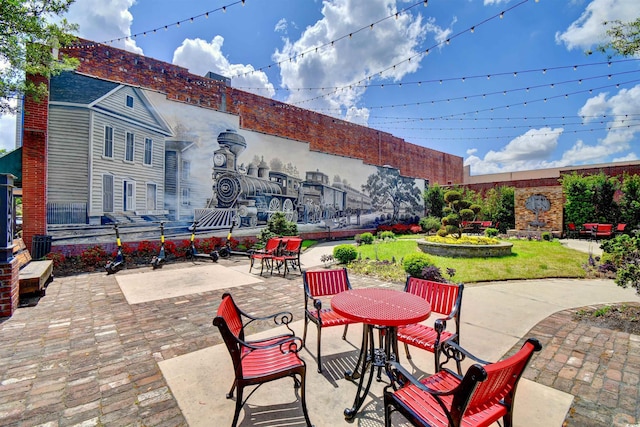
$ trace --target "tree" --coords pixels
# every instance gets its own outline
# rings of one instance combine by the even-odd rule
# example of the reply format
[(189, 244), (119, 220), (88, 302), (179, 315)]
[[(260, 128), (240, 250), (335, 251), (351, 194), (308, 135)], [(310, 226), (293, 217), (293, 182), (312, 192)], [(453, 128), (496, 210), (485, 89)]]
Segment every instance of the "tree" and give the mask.
[(427, 209), (428, 215), (433, 216), (440, 218), (442, 217), (442, 211), (445, 205), (444, 198), (444, 192), (442, 188), (436, 183), (427, 188), (424, 193), (425, 208)]
[(606, 32), (610, 39), (608, 42), (598, 46), (597, 50), (603, 53), (610, 51), (625, 57), (637, 55), (640, 51), (640, 18), (637, 18), (635, 21), (623, 22), (619, 20), (604, 22), (604, 25), (609, 27)]
[(623, 177), (622, 188), (623, 195), (620, 201), (621, 215), (621, 221), (628, 225), (628, 229), (637, 228), (640, 224), (640, 175), (630, 175), (625, 173)]
[(367, 192), (372, 200), (372, 206), (382, 208), (387, 204), (391, 204), (393, 210), (392, 221), (398, 221), (400, 209), (404, 206), (408, 207), (410, 211), (417, 212), (421, 209), (420, 200), (421, 194), (415, 183), (415, 179), (400, 176), (399, 170), (391, 168), (379, 167), (377, 174), (373, 174), (368, 177), (366, 184), (362, 186), (363, 191)]
[(0, 2), (0, 61), (9, 65), (0, 71), (0, 114), (16, 112), (10, 101), (23, 95), (30, 96), (37, 100), (45, 98), (47, 94), (47, 88), (45, 82), (35, 83), (26, 79), (26, 75), (40, 75), (48, 78), (63, 71), (75, 68), (79, 64), (78, 60), (64, 56), (57, 58), (52, 55), (58, 48), (67, 46), (76, 38), (69, 33), (77, 29), (77, 26), (69, 23), (64, 19), (56, 19), (57, 23), (50, 21), (55, 15), (63, 15), (74, 0), (14, 0)]
[(569, 175), (565, 175), (560, 179), (566, 199), (565, 208), (565, 222), (580, 225), (589, 222), (612, 223), (617, 222), (619, 214), (619, 209), (617, 204), (614, 199), (615, 192), (619, 189), (619, 182), (616, 177), (609, 177), (601, 172), (599, 174), (583, 176), (575, 172)]

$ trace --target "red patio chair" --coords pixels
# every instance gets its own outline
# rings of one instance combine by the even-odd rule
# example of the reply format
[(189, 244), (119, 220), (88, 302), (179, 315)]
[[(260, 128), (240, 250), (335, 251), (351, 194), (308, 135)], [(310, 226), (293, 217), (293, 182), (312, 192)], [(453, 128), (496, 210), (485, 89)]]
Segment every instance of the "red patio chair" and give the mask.
[(265, 262), (267, 263), (269, 268), (271, 268), (271, 262), (273, 258), (276, 254), (281, 243), (281, 238), (270, 238), (267, 242), (263, 250), (254, 251), (250, 256), (250, 273), (252, 269), (256, 260), (260, 260), (261, 268), (260, 274), (261, 276), (264, 268)]
[(297, 269), (301, 271), (300, 262), (300, 256), (302, 245), (302, 238), (287, 238), (285, 243), (279, 254), (274, 255), (272, 259), (271, 272), (272, 274), (274, 266), (280, 272), (280, 267), (284, 267), (283, 277), (286, 277), (286, 275), (289, 270), (289, 266), (293, 269)]
[(355, 322), (340, 315), (333, 311), (330, 307), (324, 309), (321, 298), (327, 298), (347, 290), (351, 289), (346, 268), (340, 269), (312, 271), (303, 271), (303, 280), (305, 296), (305, 319), (303, 337), (303, 347), (306, 342), (307, 328), (310, 321), (316, 324), (317, 328), (317, 354), (318, 372), (322, 373), (321, 352), (321, 331), (323, 327), (339, 326), (344, 325), (344, 330), (342, 338), (346, 340), (348, 325)]
[(504, 427), (512, 427), (513, 402), (518, 383), (534, 352), (539, 351), (541, 346), (537, 339), (529, 338), (516, 354), (496, 363), (490, 363), (479, 360), (455, 344), (447, 344), (455, 352), (478, 362), (470, 367), (463, 377), (446, 368), (421, 380), (415, 378), (397, 362), (391, 362), (392, 383), (384, 389), (385, 427), (391, 427), (391, 414), (396, 411), (404, 415), (407, 420), (416, 426), (447, 426), (460, 427), (489, 426), (503, 418)]
[[(258, 386), (267, 382), (287, 377), (293, 377), (295, 387), (300, 389), (300, 397), (303, 413), (307, 426), (311, 426), (307, 410), (305, 396), (305, 386), (306, 366), (304, 361), (297, 355), (302, 343), (299, 337), (294, 336), (289, 324), (293, 318), (292, 313), (282, 312), (265, 317), (254, 317), (240, 309), (235, 303), (229, 293), (225, 293), (212, 324), (218, 327), (232, 359), (235, 377), (231, 390), (226, 396), (230, 400), (233, 396), (233, 392), (237, 386), (236, 404), (232, 427), (236, 427), (240, 411), (247, 399), (243, 400), (243, 391), (246, 386)], [(290, 333), (259, 340), (249, 341), (245, 340), (245, 326), (256, 320), (268, 320), (272, 318), (276, 326), (285, 325)], [(247, 397), (251, 397), (252, 391)]]
[[(433, 353), (434, 353), (435, 365), (435, 370), (439, 371), (440, 355), (443, 343), (450, 341), (459, 343), (460, 317), (462, 298), (464, 285), (443, 283), (421, 279), (408, 276), (404, 291), (422, 297), (431, 304), (432, 312), (444, 316), (436, 319), (433, 327), (420, 323), (398, 327), (397, 335), (398, 341), (404, 343), (407, 358), (411, 359), (408, 344)], [(454, 330), (447, 330), (447, 321), (454, 321)], [(461, 373), (461, 367), (458, 362), (458, 372)]]

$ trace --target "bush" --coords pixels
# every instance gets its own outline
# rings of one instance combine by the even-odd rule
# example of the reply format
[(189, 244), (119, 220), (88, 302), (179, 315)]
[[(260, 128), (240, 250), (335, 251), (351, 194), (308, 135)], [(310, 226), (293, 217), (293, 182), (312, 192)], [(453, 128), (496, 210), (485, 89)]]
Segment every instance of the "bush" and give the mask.
[(333, 258), (337, 260), (340, 264), (347, 264), (352, 261), (356, 259), (358, 255), (356, 248), (352, 245), (348, 244), (342, 244), (334, 247), (333, 252)]
[(403, 267), (406, 273), (413, 277), (419, 278), (423, 278), (423, 271), (425, 268), (433, 266), (433, 264), (427, 254), (417, 252), (406, 256), (403, 261)]
[(551, 241), (552, 239), (552, 234), (549, 232), (543, 232), (541, 235), (542, 240), (547, 241)]
[(495, 228), (486, 228), (484, 233), (486, 237), (492, 238), (497, 236), (499, 234), (499, 230)]
[(443, 276), (441, 271), (439, 267), (433, 266), (428, 266), (423, 269), (421, 275), (422, 279), (433, 281), (435, 282), (446, 283), (447, 281)]
[(374, 236), (373, 235), (371, 232), (365, 232), (360, 235), (360, 242), (363, 244), (372, 244), (374, 240)]
[(428, 232), (437, 231), (440, 227), (442, 223), (440, 218), (433, 216), (429, 216), (420, 219), (419, 223), (422, 229), (423, 230), (428, 233)]
[(105, 265), (111, 258), (103, 248), (99, 246), (93, 246), (86, 249), (82, 252), (80, 256), (81, 262), (84, 267), (94, 268), (101, 265)]
[(379, 233), (378, 234), (378, 238), (382, 240), (387, 240), (387, 239), (391, 240), (395, 239), (395, 234), (391, 231), (383, 231)]

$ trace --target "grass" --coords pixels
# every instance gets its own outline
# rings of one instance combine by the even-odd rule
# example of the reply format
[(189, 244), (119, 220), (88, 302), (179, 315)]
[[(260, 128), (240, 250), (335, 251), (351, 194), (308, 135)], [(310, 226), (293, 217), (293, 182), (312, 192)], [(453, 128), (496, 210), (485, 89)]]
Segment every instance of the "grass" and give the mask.
[[(510, 240), (513, 244), (513, 256), (493, 258), (454, 258), (429, 255), (435, 266), (439, 267), (446, 277), (446, 268), (453, 268), (456, 272), (451, 281), (469, 283), (500, 280), (532, 279), (547, 278), (584, 278), (586, 273), (583, 267), (588, 261), (588, 254), (571, 249), (561, 245), (558, 241), (544, 241)], [(351, 267), (355, 273), (374, 275), (390, 280), (403, 280), (406, 274), (402, 268), (401, 262), (405, 255), (419, 250), (416, 241), (401, 239), (388, 242), (359, 246), (358, 250), (362, 259), (388, 261), (377, 268), (375, 263), (356, 262)]]

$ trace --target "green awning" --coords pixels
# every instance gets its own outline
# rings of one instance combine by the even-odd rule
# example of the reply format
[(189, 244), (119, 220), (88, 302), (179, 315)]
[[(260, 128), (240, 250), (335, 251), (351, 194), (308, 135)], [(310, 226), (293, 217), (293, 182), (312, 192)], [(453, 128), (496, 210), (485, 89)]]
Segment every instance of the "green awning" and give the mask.
[(11, 174), (15, 176), (14, 185), (17, 187), (21, 187), (22, 169), (22, 146), (6, 154), (0, 158), (0, 174)]

